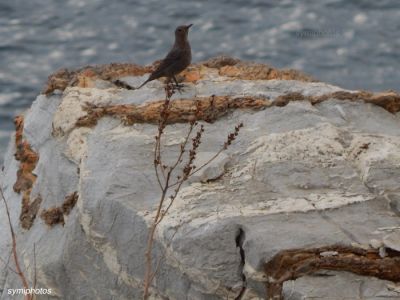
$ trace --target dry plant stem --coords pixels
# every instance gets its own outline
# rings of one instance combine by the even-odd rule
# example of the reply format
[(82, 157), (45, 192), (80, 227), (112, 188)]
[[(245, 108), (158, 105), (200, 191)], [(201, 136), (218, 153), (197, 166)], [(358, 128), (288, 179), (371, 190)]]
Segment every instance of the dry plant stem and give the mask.
[[(235, 139), (239, 132), (240, 128), (244, 127), (243, 126), (243, 123), (241, 123), (235, 127), (235, 131), (232, 133), (228, 135), (228, 139), (227, 140), (219, 151), (206, 162), (198, 168), (188, 174), (188, 178), (201, 170), (208, 165), (214, 160), (225, 150), (230, 146), (231, 142)], [(180, 186), (182, 184), (181, 180), (170, 185), (168, 188), (178, 185)]]
[(178, 158), (175, 164), (171, 167), (171, 171), (173, 171), (178, 165), (178, 164), (182, 162), (182, 158), (186, 148), (187, 143), (195, 125), (194, 123), (191, 123), (190, 126), (187, 136), (186, 136), (184, 141), (181, 145), (180, 153)]
[[(198, 148), (201, 143), (202, 136), (205, 126), (201, 125), (192, 140), (192, 145), (188, 155), (188, 160), (183, 166), (181, 175), (176, 177), (178, 180), (173, 184), (170, 183), (175, 169), (182, 163), (184, 154), (189, 140), (194, 128), (198, 125), (195, 120), (191, 120), (188, 132), (183, 142), (180, 146), (179, 154), (176, 160), (170, 167), (163, 164), (161, 146), (161, 139), (170, 116), (170, 100), (176, 89), (171, 84), (167, 84), (165, 88), (166, 96), (160, 115), (158, 126), (158, 132), (155, 138), (154, 159), (154, 167), (157, 180), (162, 192), (156, 212), (155, 216), (149, 230), (145, 255), (146, 261), (145, 265), (146, 267), (143, 288), (143, 298), (148, 300), (150, 286), (160, 266), (163, 257), (158, 259), (154, 273), (152, 270), (153, 265), (152, 260), (152, 253), (155, 233), (158, 226), (168, 212), (179, 192), (183, 184), (189, 177), (209, 164), (231, 145), (243, 125), (242, 123), (235, 127), (235, 131), (229, 134), (227, 139), (222, 148), (195, 172), (196, 167), (194, 164), (196, 157)], [(200, 105), (196, 103), (196, 109), (195, 114), (196, 118), (200, 116)], [(169, 190), (173, 186), (177, 186), (169, 197)], [(166, 198), (171, 200), (164, 210)]]
[[(145, 256), (146, 256), (146, 270), (144, 280), (144, 289), (143, 298), (147, 299), (149, 295), (149, 289), (152, 281), (159, 267), (160, 261), (157, 264), (156, 271), (152, 273), (152, 252), (155, 232), (158, 224), (159, 224), (165, 214), (162, 213), (162, 208), (168, 192), (170, 179), (174, 170), (182, 160), (183, 155), (189, 138), (194, 126), (194, 122), (190, 123), (190, 128), (180, 149), (180, 153), (176, 161), (168, 170), (167, 174), (165, 174), (165, 167), (162, 162), (161, 151), (161, 140), (168, 118), (168, 111), (171, 97), (175, 90), (168, 84), (165, 89), (166, 91), (166, 98), (164, 103), (158, 128), (158, 134), (155, 139), (156, 139), (154, 154), (154, 166), (158, 183), (162, 191), (159, 203), (155, 217), (151, 227), (150, 227)], [(159, 173), (163, 174), (164, 182), (162, 182)], [(180, 190), (175, 190), (176, 195)], [(158, 170), (160, 168), (160, 173)]]
[(150, 278), (150, 281), (151, 283), (157, 273), (161, 264), (162, 260), (165, 258), (166, 254), (166, 248), (168, 248), (172, 242), (172, 241), (175, 236), (177, 232), (178, 228), (176, 228), (174, 233), (170, 239), (169, 243), (166, 246), (163, 252), (162, 256), (158, 261), (154, 271)]
[[(146, 261), (146, 269), (144, 279), (144, 283), (143, 298), (148, 299), (149, 294), (149, 290), (152, 280), (154, 276), (152, 272), (152, 252), (154, 240), (154, 236), (159, 219), (161, 214), (161, 210), (168, 191), (168, 187), (171, 174), (171, 170), (165, 176), (164, 170), (164, 166), (162, 165), (161, 154), (161, 138), (165, 128), (168, 117), (168, 110), (171, 96), (172, 96), (174, 90), (170, 90), (170, 86), (167, 84), (165, 88), (166, 94), (166, 98), (161, 112), (161, 116), (160, 121), (158, 127), (158, 134), (156, 137), (156, 143), (154, 153), (154, 164), (157, 180), (161, 188), (162, 192), (156, 214), (153, 222), (150, 228), (147, 243), (146, 251), (145, 255)], [(159, 166), (161, 169), (161, 174), (163, 174), (164, 180), (164, 185), (161, 181), (158, 170)]]
[(168, 113), (170, 101), (171, 94), (167, 91), (168, 87), (167, 85), (166, 90), (166, 98), (163, 105), (162, 110), (160, 114), (161, 116), (158, 127), (158, 135), (154, 138), (156, 139), (156, 143), (154, 153), (154, 164), (157, 180), (162, 191), (163, 185), (160, 178), (158, 170), (159, 165), (160, 167), (162, 176), (165, 182), (166, 178), (165, 173), (162, 163), (161, 165), (162, 160), (161, 155), (161, 138), (165, 128), (168, 117)]
[[(12, 223), (7, 202), (4, 196), (2, 188), (0, 186), (0, 191), (1, 197), (4, 203), (8, 220), (10, 233), (11, 233), (12, 243), (12, 249), (13, 257), (16, 269), (16, 273), (17, 273), (21, 281), (24, 288), (25, 289), (29, 289), (28, 281), (27, 280), (24, 273), (23, 273), (21, 268), (20, 265), (17, 252), (17, 246), (16, 237)], [(28, 294), (23, 297), (27, 300), (32, 300), (33, 296), (29, 294)]]
[(156, 226), (161, 222), (164, 217), (168, 212), (173, 203), (173, 201), (176, 197), (179, 192), (182, 185), (184, 181), (185, 180), (181, 180), (178, 186), (175, 190), (175, 191), (174, 195), (171, 196), (171, 200), (169, 204), (166, 209), (162, 212), (161, 216), (157, 222), (156, 221)]
[(35, 289), (37, 284), (37, 280), (36, 265), (36, 245), (34, 242), (33, 246), (33, 250), (34, 266), (34, 276), (33, 285), (33, 289)]
[(158, 173), (158, 164), (155, 162), (157, 162), (159, 157), (158, 158), (158, 154), (157, 156), (159, 145), (159, 140), (157, 135), (156, 140), (156, 142), (154, 154), (154, 166), (157, 180), (159, 185), (162, 190), (163, 188), (162, 184), (160, 178), (160, 177)]
[[(215, 155), (211, 157), (208, 161), (198, 168), (194, 170), (194, 171), (190, 173), (188, 177), (192, 176), (193, 175), (199, 171), (201, 170), (208, 165), (220, 155), (225, 149), (226, 148), (221, 148)], [(169, 188), (173, 187), (177, 185), (180, 187), (184, 180), (183, 179), (178, 181), (168, 186), (168, 188)]]
[(4, 260), (4, 259), (0, 257), (0, 260), (5, 266), (6, 267), (11, 271), (16, 274), (18, 275), (17, 271), (13, 269), (9, 266), (9, 260), (8, 262)]
[[(147, 299), (149, 295), (148, 296), (149, 289), (151, 282), (151, 278), (155, 278), (154, 277), (152, 273), (152, 253), (154, 238), (155, 231), (161, 214), (161, 210), (168, 190), (166, 186), (162, 192), (162, 193), (154, 221), (150, 229), (148, 238), (147, 243), (146, 254), (145, 252), (146, 260), (146, 270), (144, 280), (144, 299)], [(167, 176), (166, 181), (166, 185), (168, 184), (170, 173), (168, 173)]]
[[(192, 148), (189, 153), (189, 160), (184, 167), (182, 173), (182, 179), (179, 181), (178, 186), (174, 191), (174, 194), (170, 196), (170, 203), (161, 215), (156, 225), (160, 223), (169, 210), (178, 194), (183, 183), (188, 179), (190, 175), (190, 171), (196, 167), (193, 165), (196, 155), (196, 151), (201, 141), (202, 134), (204, 130), (202, 125), (200, 129), (197, 133), (196, 136), (193, 140)], [(181, 152), (178, 158), (177, 162), (174, 167), (178, 164), (185, 150), (184, 146), (181, 147)], [(185, 146), (192, 130), (196, 123), (192, 123), (187, 138), (184, 143)], [(171, 187), (168, 185), (165, 186), (169, 189)], [(173, 170), (171, 168), (171, 173)]]

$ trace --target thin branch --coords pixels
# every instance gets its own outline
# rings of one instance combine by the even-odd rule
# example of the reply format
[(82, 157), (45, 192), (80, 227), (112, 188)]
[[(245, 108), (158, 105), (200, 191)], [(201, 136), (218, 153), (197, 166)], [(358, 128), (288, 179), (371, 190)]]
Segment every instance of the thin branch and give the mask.
[(37, 272), (36, 265), (36, 245), (34, 242), (33, 247), (33, 253), (34, 269), (34, 274), (33, 289), (35, 289), (37, 284), (37, 274), (36, 270)]
[(238, 124), (240, 125), (235, 126), (235, 128), (234, 132), (229, 134), (228, 137), (227, 141), (226, 141), (221, 149), (212, 157), (205, 163), (200, 167), (198, 168), (189, 175), (190, 176), (194, 175), (196, 173), (205, 167), (218, 157), (223, 151), (227, 149), (236, 138), (237, 134), (238, 135), (240, 128), (244, 127), (243, 126), (243, 123)]
[[(190, 177), (204, 168), (217, 158), (224, 150), (226, 150), (229, 145), (230, 145), (237, 135), (241, 127), (243, 127), (243, 123), (241, 123), (235, 127), (235, 131), (232, 133), (228, 135), (228, 139), (227, 140), (218, 152), (214, 155), (206, 162), (204, 164), (197, 168), (188, 175), (188, 177)], [(172, 184), (167, 187), (170, 188), (180, 184), (181, 179), (180, 181), (175, 182)]]
[(180, 153), (177, 159), (175, 164), (171, 167), (171, 171), (173, 171), (181, 161), (182, 158), (185, 151), (186, 146), (190, 136), (192, 132), (195, 125), (195, 123), (191, 123), (187, 134), (184, 141), (181, 145)]
[(160, 177), (158, 171), (158, 166), (159, 162), (158, 161), (157, 154), (158, 150), (157, 150), (159, 142), (159, 136), (156, 136), (156, 143), (154, 153), (154, 166), (157, 180), (159, 185), (162, 191), (163, 187), (163, 185), (162, 185)]
[[(164, 201), (168, 191), (168, 187), (170, 178), (172, 173), (171, 170), (165, 176), (164, 167), (161, 157), (161, 138), (165, 128), (168, 117), (168, 112), (170, 99), (174, 92), (170, 87), (168, 83), (165, 88), (166, 98), (164, 103), (163, 108), (160, 114), (160, 121), (158, 127), (158, 134), (156, 138), (156, 146), (154, 151), (155, 153), (154, 165), (156, 173), (157, 178), (162, 192), (156, 214), (153, 223), (150, 228), (148, 237), (147, 241), (147, 245), (145, 254), (146, 262), (146, 266), (144, 279), (143, 286), (143, 298), (148, 300), (149, 294), (149, 290), (152, 280), (154, 277), (152, 273), (152, 253), (155, 233), (158, 221), (160, 217)], [(158, 172), (158, 168), (159, 166), (164, 177), (164, 186), (161, 182)]]
[[(176, 161), (170, 166), (164, 165), (162, 160), (161, 141), (169, 116), (170, 100), (176, 89), (168, 83), (165, 87), (166, 98), (161, 110), (154, 150), (154, 166), (157, 180), (162, 192), (155, 215), (149, 229), (147, 244), (145, 255), (145, 274), (143, 284), (143, 298), (148, 300), (150, 287), (159, 269), (161, 262), (165, 255), (165, 250), (162, 257), (158, 259), (154, 272), (152, 271), (153, 265), (152, 259), (154, 239), (157, 227), (169, 211), (175, 200), (183, 184), (191, 176), (213, 161), (223, 151), (227, 149), (235, 139), (239, 131), (243, 124), (241, 123), (235, 127), (235, 131), (229, 134), (226, 141), (221, 149), (197, 170), (194, 164), (197, 154), (198, 148), (201, 142), (204, 131), (204, 127), (202, 124), (192, 139), (192, 146), (188, 153), (188, 161), (183, 165), (181, 176), (177, 176), (178, 181), (173, 184), (169, 184), (174, 171), (183, 160), (183, 156), (186, 151), (187, 145), (194, 128), (198, 125), (195, 120), (191, 120), (188, 132), (183, 142), (180, 146), (180, 150)], [(200, 104), (196, 104), (196, 118), (200, 117)], [(168, 198), (168, 192), (171, 187), (177, 185), (172, 194)], [(163, 209), (166, 198), (171, 200), (164, 210)], [(161, 180), (159, 172), (161, 173), (164, 180)]]
[(18, 275), (19, 274), (15, 271), (17, 270), (15, 270), (9, 266), (9, 262), (6, 262), (4, 259), (0, 257), (0, 260), (5, 266), (6, 267), (11, 271), (16, 274)]
[(152, 282), (160, 267), (161, 263), (161, 262), (166, 255), (166, 250), (170, 245), (177, 232), (178, 228), (177, 227), (174, 233), (170, 239), (169, 243), (168, 244), (165, 248), (163, 252), (162, 257), (160, 257), (158, 261), (154, 271), (150, 278), (150, 282)]
[[(0, 194), (5, 206), (9, 225), (9, 229), (11, 234), (12, 242), (12, 249), (13, 257), (17, 273), (20, 278), (21, 281), (24, 288), (25, 289), (29, 289), (28, 281), (27, 280), (20, 266), (20, 265), (17, 252), (17, 244), (16, 237), (12, 223), (10, 215), (9, 208), (7, 202), (3, 193), (2, 187), (0, 185)], [(32, 300), (33, 296), (29, 294), (28, 294), (23, 297), (27, 300)]]
[(175, 191), (174, 195), (170, 197), (171, 200), (169, 204), (158, 221), (156, 225), (157, 225), (162, 221), (164, 217), (167, 213), (172, 205), (176, 197), (179, 192), (182, 185), (185, 180), (181, 180), (178, 186), (175, 190)]
[[(187, 143), (189, 140), (189, 139), (194, 127), (198, 125), (197, 121), (191, 121), (190, 124), (190, 126), (187, 134), (185, 138), (183, 143), (181, 144), (180, 153), (177, 159), (175, 164), (171, 167), (171, 171), (173, 171), (182, 160), (183, 155), (185, 152)], [(196, 109), (195, 114), (196, 118), (199, 116), (201, 108), (199, 102), (196, 102)], [(213, 99), (211, 102), (213, 103)]]
[[(145, 252), (146, 260), (146, 268), (144, 280), (144, 299), (147, 299), (148, 297), (149, 288), (151, 283), (151, 280), (150, 280), (152, 272), (152, 253), (154, 238), (155, 231), (157, 226), (157, 222), (160, 216), (161, 210), (166, 196), (167, 190), (167, 188), (164, 188), (162, 192), (162, 193), (154, 221), (150, 229), (148, 238), (147, 243), (146, 254)], [(168, 184), (170, 173), (167, 174), (166, 187)]]

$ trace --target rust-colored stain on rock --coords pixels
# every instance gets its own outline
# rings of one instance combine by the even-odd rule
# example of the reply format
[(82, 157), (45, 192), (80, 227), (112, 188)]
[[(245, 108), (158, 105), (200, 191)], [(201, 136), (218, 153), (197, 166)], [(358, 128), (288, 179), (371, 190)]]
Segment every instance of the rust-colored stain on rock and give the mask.
[[(195, 120), (202, 120), (208, 122), (213, 122), (230, 111), (236, 109), (259, 109), (270, 106), (271, 102), (267, 99), (261, 98), (249, 97), (214, 96), (212, 97), (197, 97), (190, 99), (181, 99), (172, 101), (169, 110), (169, 114), (167, 123), (183, 123)], [(142, 105), (116, 105), (98, 106), (87, 103), (84, 109), (88, 114), (80, 118), (75, 125), (78, 127), (91, 127), (97, 124), (97, 121), (104, 116), (109, 116), (121, 119), (125, 125), (131, 125), (137, 123), (149, 123), (156, 124), (159, 120), (164, 100), (157, 101)]]
[(78, 200), (79, 196), (76, 190), (75, 192), (67, 196), (66, 197), (62, 205), (62, 210), (65, 215), (69, 215), (72, 210), (75, 206)]
[(46, 224), (52, 227), (53, 226), (57, 224), (65, 225), (64, 216), (62, 210), (60, 207), (53, 207), (42, 211), (40, 216)]
[(29, 197), (23, 197), (23, 199), (20, 217), (21, 226), (25, 229), (30, 229), (33, 224), (35, 220), (41, 204), (42, 203), (42, 199), (40, 195), (31, 202), (30, 201)]
[[(400, 95), (393, 92), (375, 94), (367, 92), (357, 92), (353, 93), (340, 91), (319, 96), (305, 96), (300, 93), (291, 93), (277, 97), (274, 101), (265, 98), (225, 96), (200, 97), (196, 97), (189, 99), (180, 99), (171, 101), (170, 112), (168, 118), (167, 123), (183, 123), (195, 120), (201, 121), (212, 122), (232, 111), (236, 109), (245, 109), (258, 110), (273, 106), (283, 107), (292, 101), (308, 101), (314, 105), (329, 99), (333, 99), (355, 101), (363, 101), (380, 106), (392, 113), (400, 111)], [(98, 120), (105, 116), (109, 116), (121, 119), (125, 125), (131, 125), (137, 123), (148, 123), (155, 124), (159, 121), (161, 109), (165, 100), (160, 100), (140, 105), (129, 104), (125, 105), (112, 105), (98, 106), (88, 103), (84, 108), (87, 114), (76, 121), (76, 127), (92, 127), (96, 125)]]
[(385, 280), (389, 280), (395, 282), (400, 282), (400, 253), (389, 249), (386, 257), (380, 257), (379, 250), (373, 249), (367, 250), (350, 246), (335, 245), (316, 248), (311, 248), (283, 250), (278, 253), (269, 261), (265, 264), (264, 268), (267, 280), (266, 285), (267, 299), (283, 299), (282, 291), (284, 282), (290, 280), (294, 280), (303, 276), (310, 275), (320, 270), (328, 270), (345, 271), (364, 276), (371, 276)]
[(41, 202), (41, 197), (36, 198), (31, 204), (30, 196), (33, 185), (36, 180), (36, 176), (33, 172), (39, 159), (39, 155), (33, 150), (27, 141), (23, 139), (24, 120), (23, 116), (17, 116), (14, 121), (16, 126), (15, 141), (16, 152), (15, 153), (15, 159), (20, 162), (19, 168), (17, 172), (17, 179), (13, 187), (14, 191), (18, 193), (22, 193), (22, 205), (20, 217), (21, 226), (26, 229), (29, 229), (32, 225), (35, 218)]
[(44, 222), (51, 227), (52, 227), (58, 224), (64, 225), (65, 223), (65, 216), (69, 215), (72, 210), (76, 204), (78, 200), (79, 196), (76, 190), (75, 192), (71, 194), (66, 196), (63, 203), (60, 207), (52, 207), (48, 209), (44, 209), (41, 213), (40, 215)]

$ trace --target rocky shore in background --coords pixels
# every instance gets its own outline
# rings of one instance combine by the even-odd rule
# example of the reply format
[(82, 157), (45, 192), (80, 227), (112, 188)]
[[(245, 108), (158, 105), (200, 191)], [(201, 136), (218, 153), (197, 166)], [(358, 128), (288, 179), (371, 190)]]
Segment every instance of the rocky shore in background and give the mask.
[[(186, 89), (174, 95), (163, 144), (163, 156), (169, 161), (175, 159), (189, 123), (195, 116), (206, 128), (198, 153), (198, 162), (205, 161), (219, 150), (232, 128), (242, 121), (244, 125), (235, 143), (209, 166), (200, 172), (185, 185), (158, 229), (155, 247), (158, 256), (163, 258), (154, 282), (153, 297), (158, 299), (266, 299), (282, 292), (286, 299), (400, 299), (400, 236), (400, 95), (394, 92), (378, 93), (346, 90), (314, 79), (295, 70), (279, 70), (266, 65), (245, 62), (229, 57), (218, 57), (190, 67), (180, 77)], [(111, 64), (72, 71), (62, 70), (49, 77), (48, 84), (26, 113), (15, 118), (16, 132), (9, 146), (0, 178), (17, 235), (18, 249), (25, 272), (32, 283), (36, 272), (38, 288), (51, 288), (53, 293), (38, 299), (140, 299), (147, 231), (160, 196), (153, 165), (153, 148), (159, 114), (165, 96), (162, 81), (152, 81), (140, 90), (128, 90), (116, 87), (111, 81), (119, 79), (133, 86), (139, 85), (154, 67), (129, 64)], [(21, 288), (18, 276), (6, 268), (0, 268), (0, 299), (8, 299), (7, 289)], [(2, 258), (7, 259), (11, 250), (10, 235), (1, 234), (0, 251)], [(5, 233), (8, 229), (4, 207), (0, 205), (0, 229)], [(200, 107), (200, 114), (195, 115), (196, 107)]]

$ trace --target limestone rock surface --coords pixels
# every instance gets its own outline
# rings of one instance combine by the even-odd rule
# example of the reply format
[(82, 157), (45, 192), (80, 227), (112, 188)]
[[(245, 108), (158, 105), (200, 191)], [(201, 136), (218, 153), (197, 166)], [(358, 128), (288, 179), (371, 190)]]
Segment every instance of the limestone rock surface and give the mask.
[[(241, 121), (244, 125), (233, 145), (207, 168), (197, 174), (183, 187), (170, 211), (158, 228), (155, 246), (157, 257), (164, 257), (154, 282), (153, 299), (266, 299), (264, 265), (282, 250), (318, 247), (337, 244), (367, 246), (374, 240), (373, 245), (389, 245), (393, 251), (399, 251), (400, 155), (400, 117), (398, 111), (388, 111), (382, 101), (399, 101), (386, 98), (377, 104), (370, 103), (371, 97), (355, 99), (349, 96), (360, 92), (344, 90), (326, 83), (290, 78), (242, 78), (235, 76), (244, 70), (234, 64), (212, 68), (205, 65), (189, 72), (185, 80), (186, 89), (182, 94), (176, 93), (171, 99), (206, 99), (215, 96), (262, 98), (269, 104), (262, 108), (232, 108), (212, 122), (199, 121), (206, 127), (197, 159), (205, 161), (221, 148), (229, 132)], [(39, 95), (24, 116), (23, 138), (40, 157), (31, 173), (36, 177), (28, 196), (31, 201), (41, 196), (40, 208), (30, 228), (22, 228), (19, 221), (22, 195), (13, 189), (22, 162), (15, 159), (15, 139), (10, 143), (1, 175), (1, 181), (17, 233), (19, 254), (30, 281), (34, 277), (33, 248), (35, 243), (37, 287), (52, 288), (52, 296), (39, 296), (38, 299), (141, 299), (141, 283), (144, 272), (144, 256), (147, 231), (160, 196), (153, 166), (153, 148), (157, 125), (144, 122), (125, 123), (118, 113), (99, 116), (92, 126), (77, 126), (77, 122), (88, 114), (85, 105), (108, 106), (150, 105), (155, 101), (164, 99), (163, 83), (155, 80), (141, 89), (131, 91), (118, 88), (106, 80), (89, 75), (87, 80), (80, 79), (80, 83), (48, 95)], [(338, 271), (322, 271), (284, 284), (284, 296), (289, 299), (400, 299), (399, 289), (393, 288), (394, 283), (373, 277)], [(172, 162), (189, 127), (186, 122), (175, 122), (167, 126), (163, 142), (163, 158)], [(11, 299), (6, 290), (20, 287), (18, 276), (6, 268), (0, 268), (0, 299)], [(11, 248), (4, 208), (0, 204), (0, 252), (3, 259), (8, 259)], [(64, 222), (53, 224), (51, 220), (40, 217), (41, 212), (60, 206), (59, 216)], [(135, 76), (123, 73), (121, 79), (135, 86), (147, 76), (141, 73)], [(283, 105), (273, 105), (275, 100), (286, 95), (304, 95), (303, 100), (289, 101)], [(79, 195), (76, 205), (65, 209), (67, 198), (75, 192)]]

